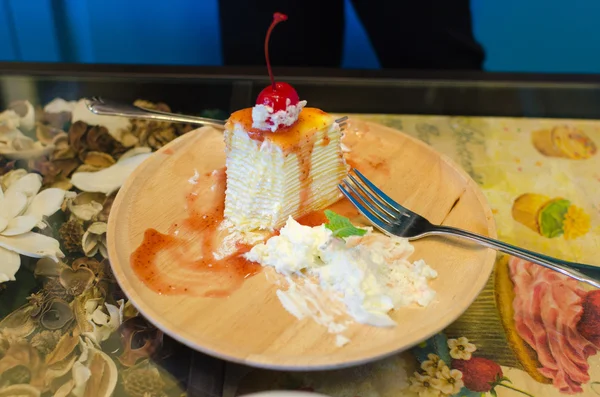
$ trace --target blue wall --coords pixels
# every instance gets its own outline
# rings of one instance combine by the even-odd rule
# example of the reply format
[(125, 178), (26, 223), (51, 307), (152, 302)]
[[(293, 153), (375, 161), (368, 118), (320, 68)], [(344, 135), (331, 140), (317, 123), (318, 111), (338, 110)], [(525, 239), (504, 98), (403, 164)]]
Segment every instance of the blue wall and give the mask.
[[(221, 61), (217, 0), (0, 0), (0, 60), (101, 63), (134, 63), (220, 65)], [(568, 3), (556, 0), (472, 0), (475, 35), (486, 49), (487, 57), (484, 68), (491, 71), (558, 72), (585, 72), (600, 73), (600, 35), (596, 26), (600, 20), (600, 0), (573, 0)], [(343, 66), (350, 68), (378, 68), (378, 62), (362, 27), (348, 1), (346, 14), (347, 26)]]
[(474, 28), (477, 38), (487, 49), (487, 59), (485, 65), (488, 70), (501, 71), (600, 73), (600, 0), (572, 0), (568, 1), (550, 0), (472, 0), (472, 9), (474, 17)]

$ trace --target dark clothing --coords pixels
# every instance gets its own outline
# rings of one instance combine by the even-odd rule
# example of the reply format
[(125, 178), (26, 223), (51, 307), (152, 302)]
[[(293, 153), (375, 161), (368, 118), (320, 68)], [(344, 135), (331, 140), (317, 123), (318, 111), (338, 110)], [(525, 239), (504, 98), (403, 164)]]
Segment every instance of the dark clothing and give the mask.
[[(289, 19), (281, 23), (274, 29), (270, 42), (271, 64), (279, 66), (340, 67), (344, 37), (344, 0), (220, 0), (220, 20), (224, 65), (265, 65), (263, 46), (265, 35), (272, 20), (273, 13), (277, 11), (288, 15)], [(481, 69), (484, 57), (484, 50), (474, 39), (469, 0), (351, 0), (365, 28), (382, 67), (396, 69)]]

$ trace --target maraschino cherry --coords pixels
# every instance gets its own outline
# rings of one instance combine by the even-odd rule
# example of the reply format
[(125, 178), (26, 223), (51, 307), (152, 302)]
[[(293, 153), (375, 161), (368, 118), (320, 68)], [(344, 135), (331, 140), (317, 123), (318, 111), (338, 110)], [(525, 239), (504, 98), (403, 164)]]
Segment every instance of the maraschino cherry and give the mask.
[(281, 110), (285, 111), (288, 105), (297, 105), (299, 101), (299, 96), (293, 87), (287, 83), (283, 82), (275, 82), (270, 62), (269, 53), (269, 41), (271, 33), (275, 26), (280, 22), (287, 20), (287, 15), (277, 12), (273, 16), (273, 20), (267, 32), (265, 40), (264, 48), (267, 67), (271, 82), (271, 85), (263, 89), (258, 96), (256, 102), (257, 105), (264, 105), (273, 109), (273, 113)]

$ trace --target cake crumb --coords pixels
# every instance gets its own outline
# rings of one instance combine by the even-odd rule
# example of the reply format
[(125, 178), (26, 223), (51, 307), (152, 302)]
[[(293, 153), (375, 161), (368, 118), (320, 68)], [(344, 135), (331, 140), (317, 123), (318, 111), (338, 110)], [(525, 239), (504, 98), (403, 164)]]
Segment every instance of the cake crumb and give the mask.
[(350, 341), (350, 339), (342, 335), (338, 335), (340, 334), (336, 335), (336, 339), (335, 343), (337, 347), (342, 347), (349, 343)]
[(198, 184), (198, 180), (200, 176), (197, 170), (198, 169), (194, 169), (194, 174), (189, 180), (188, 178), (188, 183), (195, 185)]

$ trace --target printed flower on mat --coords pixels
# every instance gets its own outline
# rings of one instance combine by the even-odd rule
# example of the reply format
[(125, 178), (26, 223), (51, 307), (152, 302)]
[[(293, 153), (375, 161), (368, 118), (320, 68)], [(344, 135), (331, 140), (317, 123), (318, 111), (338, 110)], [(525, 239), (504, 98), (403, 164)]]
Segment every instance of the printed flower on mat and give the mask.
[(40, 175), (32, 173), (28, 174), (23, 170), (17, 170), (8, 173), (0, 178), (0, 282), (12, 281), (20, 265), (20, 258), (19, 254), (35, 258), (48, 257), (58, 262), (58, 258), (64, 256), (60, 249), (59, 242), (55, 239), (32, 231), (33, 227), (44, 228), (43, 217), (52, 215), (61, 207), (65, 194), (65, 190), (54, 188), (39, 192), (42, 184)]
[(434, 376), (446, 365), (443, 360), (441, 360), (439, 356), (431, 353), (427, 356), (428, 360), (421, 362), (421, 369), (426, 372), (426, 374), (430, 376)]
[(571, 205), (568, 209), (565, 215), (563, 226), (564, 234), (564, 238), (568, 240), (576, 238), (585, 235), (589, 231), (590, 227), (590, 219), (589, 215), (584, 212), (583, 209), (573, 205)]
[(450, 350), (450, 355), (453, 359), (457, 359), (470, 360), (472, 353), (476, 351), (476, 346), (468, 341), (467, 337), (460, 337), (457, 339), (448, 339), (448, 347)]
[(419, 397), (441, 397), (441, 391), (433, 385), (433, 379), (428, 375), (423, 375), (415, 372), (414, 377), (409, 378), (411, 384), (409, 389), (414, 392), (418, 393)]
[(453, 369), (452, 370), (447, 366), (443, 366), (441, 370), (437, 373), (435, 378), (431, 379), (431, 384), (442, 393), (446, 395), (452, 395), (457, 393), (461, 390), (464, 384), (462, 379), (463, 375), (459, 370)]

